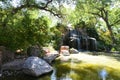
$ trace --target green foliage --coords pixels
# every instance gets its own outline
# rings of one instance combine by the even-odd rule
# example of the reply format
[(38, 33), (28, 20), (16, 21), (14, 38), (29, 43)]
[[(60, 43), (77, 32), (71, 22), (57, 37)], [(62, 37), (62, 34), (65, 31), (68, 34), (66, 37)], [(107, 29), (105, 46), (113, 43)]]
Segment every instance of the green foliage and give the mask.
[[(15, 6), (11, 4), (11, 0), (2, 0), (0, 4), (0, 37), (1, 35), (0, 42), (1, 42), (0, 45), (4, 45), (8, 47), (13, 49), (26, 47), (31, 44), (31, 45), (36, 44), (37, 41), (40, 45), (47, 45), (52, 42), (53, 43), (54, 43), (55, 48), (59, 48), (58, 47), (57, 45), (60, 43), (62, 34), (63, 33), (65, 32), (65, 26), (61, 24), (68, 24), (70, 23), (74, 25), (79, 25), (80, 28), (85, 28), (88, 35), (92, 37), (95, 37), (100, 44), (100, 46), (106, 46), (108, 47), (111, 43), (112, 45), (110, 30), (107, 25), (108, 23), (110, 27), (112, 32), (113, 32), (113, 36), (115, 36), (116, 43), (114, 47), (115, 47), (116, 50), (120, 50), (116, 44), (119, 44), (120, 42), (119, 31), (120, 19), (120, 15), (119, 0), (114, 1), (112, 0), (53, 0), (48, 6), (45, 2), (41, 1), (31, 0), (32, 1), (26, 0), (21, 0), (19, 4), (19, 7), (18, 4), (15, 8)], [(59, 15), (56, 13), (63, 14), (61, 21), (61, 23), (54, 27), (50, 29), (49, 26), (51, 25), (49, 24), (51, 20), (48, 19), (48, 17), (42, 16), (41, 15), (39, 9), (47, 11), (53, 14), (54, 15)], [(107, 13), (107, 18), (106, 16)]]
[(54, 44), (52, 44), (55, 49), (59, 49), (62, 44), (62, 36), (65, 32), (65, 25), (61, 24), (62, 23), (57, 23), (57, 25), (56, 26), (51, 28), (52, 39), (52, 43)]
[[(117, 30), (116, 31), (116, 27), (120, 24), (120, 19), (119, 17), (120, 13), (118, 13), (120, 9), (119, 6), (119, 2), (120, 4), (119, 0), (116, 0), (116, 2), (112, 0), (77, 0), (76, 10), (75, 8), (75, 10), (78, 21), (80, 21), (80, 20), (85, 22), (86, 25), (87, 23), (90, 28), (91, 26), (90, 30), (91, 29), (93, 28), (97, 29), (97, 33), (99, 36), (99, 42), (103, 44), (106, 48), (106, 46), (109, 47), (109, 45), (113, 45), (114, 42), (115, 42), (116, 45), (117, 43), (117, 41), (114, 41), (114, 39), (115, 38), (116, 40), (117, 36), (116, 34), (115, 34)], [(95, 33), (95, 31), (94, 33), (92, 29), (91, 31), (89, 30), (88, 31), (90, 35), (91, 35)], [(98, 30), (102, 28), (103, 29), (104, 27), (104, 30), (109, 30), (106, 32), (106, 31), (101, 32)], [(109, 33), (109, 35), (105, 35), (107, 34), (105, 33)], [(88, 28), (86, 29), (89, 29), (89, 28), (86, 26), (84, 26)], [(114, 45), (113, 47), (115, 47)], [(101, 25), (98, 25), (99, 24)]]
[(49, 22), (48, 18), (44, 16), (38, 17), (37, 18), (33, 17), (34, 15), (35, 14), (31, 14), (31, 10), (29, 10), (25, 12), (20, 12), (12, 16), (12, 18), (10, 17), (6, 18), (8, 22), (6, 23), (7, 27), (0, 26), (0, 37), (1, 35), (0, 42), (1, 42), (0, 45), (6, 46), (7, 47), (13, 50), (20, 48), (26, 49), (29, 45), (33, 45), (37, 43), (39, 43), (41, 45), (45, 45), (50, 41), (48, 40), (52, 37), (49, 34)]

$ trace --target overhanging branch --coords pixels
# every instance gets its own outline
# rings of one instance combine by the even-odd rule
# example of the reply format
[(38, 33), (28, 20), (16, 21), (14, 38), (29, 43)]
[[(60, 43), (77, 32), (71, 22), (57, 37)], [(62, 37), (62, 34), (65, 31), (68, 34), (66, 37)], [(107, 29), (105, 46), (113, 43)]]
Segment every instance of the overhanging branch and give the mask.
[(89, 12), (92, 14), (97, 16), (101, 17), (103, 16), (98, 13)]
[(20, 10), (24, 8), (36, 8), (41, 10), (45, 10), (45, 11), (49, 12), (55, 16), (59, 17), (60, 19), (62, 16), (62, 14), (58, 13), (55, 11), (51, 9), (48, 9), (48, 5), (54, 0), (48, 0), (48, 2), (44, 5), (46, 6), (39, 6), (36, 4), (32, 5), (28, 4), (25, 4), (13, 9), (12, 12), (12, 14), (15, 14)]
[(48, 0), (48, 1), (44, 7), (44, 8), (48, 7), (48, 5), (54, 0)]
[(118, 23), (120, 22), (120, 19), (116, 21), (112, 24), (110, 25), (113, 26)]

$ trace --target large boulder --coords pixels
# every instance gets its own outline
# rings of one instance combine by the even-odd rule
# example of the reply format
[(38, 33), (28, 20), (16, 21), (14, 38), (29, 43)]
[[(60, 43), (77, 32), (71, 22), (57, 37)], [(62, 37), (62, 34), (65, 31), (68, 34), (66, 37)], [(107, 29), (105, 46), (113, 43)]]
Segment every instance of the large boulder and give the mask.
[(30, 75), (36, 77), (41, 76), (39, 75), (45, 74), (52, 71), (53, 69), (47, 62), (42, 59), (38, 57), (31, 57), (27, 58), (27, 59), (23, 65), (23, 72), (28, 75)]

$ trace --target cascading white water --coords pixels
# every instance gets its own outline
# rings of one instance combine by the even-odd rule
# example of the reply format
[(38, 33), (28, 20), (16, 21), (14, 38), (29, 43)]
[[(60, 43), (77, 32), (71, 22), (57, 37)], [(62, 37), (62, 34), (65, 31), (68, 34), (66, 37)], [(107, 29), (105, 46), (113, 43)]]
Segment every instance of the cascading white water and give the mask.
[(77, 38), (77, 48), (79, 52), (81, 49), (81, 45), (80, 40), (81, 42), (80, 38)]
[(92, 40), (92, 44), (93, 50), (96, 50), (97, 48), (97, 42), (95, 38), (89, 38)]
[(88, 51), (88, 40), (89, 39), (85, 38), (86, 46), (86, 51)]

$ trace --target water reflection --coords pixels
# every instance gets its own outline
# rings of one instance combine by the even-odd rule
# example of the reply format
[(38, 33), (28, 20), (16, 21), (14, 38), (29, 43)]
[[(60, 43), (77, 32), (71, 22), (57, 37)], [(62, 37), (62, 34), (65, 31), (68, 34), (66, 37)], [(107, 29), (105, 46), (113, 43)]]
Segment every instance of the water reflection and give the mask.
[(66, 77), (61, 77), (60, 80), (71, 80), (73, 79), (69, 77), (69, 75), (64, 76)]
[(54, 68), (52, 73), (50, 77), (51, 77), (51, 80), (73, 80), (72, 77), (71, 79), (69, 75), (75, 71), (69, 70), (71, 71), (65, 74), (63, 72), (62, 77), (61, 75), (59, 79), (58, 79), (56, 74), (57, 70), (58, 69)]
[(56, 71), (56, 69), (54, 68), (52, 73), (51, 76), (51, 80), (57, 80)]

